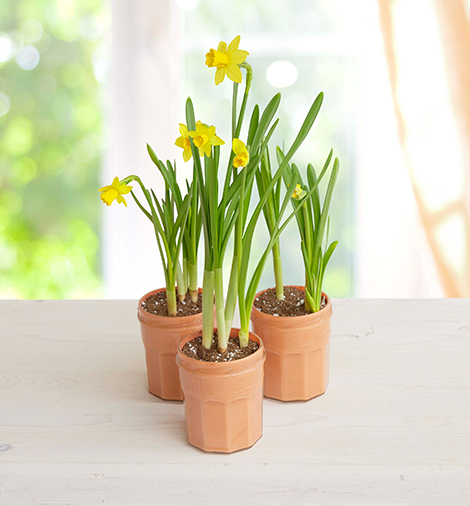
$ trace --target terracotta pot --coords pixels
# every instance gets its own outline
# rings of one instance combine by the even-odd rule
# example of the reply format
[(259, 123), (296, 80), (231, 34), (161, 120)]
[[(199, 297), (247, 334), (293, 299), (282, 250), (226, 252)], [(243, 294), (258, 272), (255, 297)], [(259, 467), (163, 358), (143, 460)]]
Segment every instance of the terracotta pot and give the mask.
[(142, 338), (145, 348), (149, 388), (151, 393), (165, 400), (183, 400), (183, 392), (180, 386), (178, 368), (175, 362), (178, 343), (186, 335), (202, 329), (202, 313), (183, 317), (176, 317), (160, 316), (149, 313), (142, 308), (142, 302), (153, 294), (164, 291), (165, 287), (148, 293), (141, 298), (138, 305), (138, 318), (140, 322)]
[[(253, 330), (264, 342), (266, 350), (265, 377), (264, 394), (268, 397), (284, 401), (308, 400), (324, 393), (328, 384), (329, 370), (329, 349), (330, 321), (332, 313), (331, 301), (327, 295), (322, 292), (327, 301), (327, 305), (318, 312), (306, 315), (293, 317), (284, 317), (268, 315), (253, 307), (251, 314), (251, 321), (253, 325)], [(303, 286), (294, 286), (294, 288), (304, 290)], [(267, 290), (263, 290), (255, 296), (258, 297)]]
[[(260, 348), (253, 354), (245, 358), (228, 362), (203, 362), (188, 357), (181, 352), (185, 343), (201, 335), (200, 331), (183, 338), (179, 345), (176, 361), (179, 367), (181, 384), (184, 394), (188, 439), (190, 444), (205, 451), (229, 453), (253, 446), (262, 437), (263, 366), (265, 359), (265, 349), (259, 337), (250, 332), (250, 340), (260, 343)], [(230, 337), (238, 337), (238, 329), (231, 329)]]

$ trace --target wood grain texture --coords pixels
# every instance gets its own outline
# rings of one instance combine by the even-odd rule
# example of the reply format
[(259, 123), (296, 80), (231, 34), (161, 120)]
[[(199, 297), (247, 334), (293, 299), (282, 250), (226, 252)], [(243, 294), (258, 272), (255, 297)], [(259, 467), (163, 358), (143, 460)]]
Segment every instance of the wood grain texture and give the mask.
[(236, 505), (466, 505), (470, 504), (470, 299), (445, 300), (335, 300), (332, 325), (330, 383), (325, 395), (306, 403), (286, 403), (264, 400), (264, 436), (252, 449), (231, 455), (206, 454), (186, 444), (184, 409), (180, 403), (162, 401), (148, 393), (143, 346), (141, 342), (134, 301), (0, 301), (0, 506), (55, 505)]

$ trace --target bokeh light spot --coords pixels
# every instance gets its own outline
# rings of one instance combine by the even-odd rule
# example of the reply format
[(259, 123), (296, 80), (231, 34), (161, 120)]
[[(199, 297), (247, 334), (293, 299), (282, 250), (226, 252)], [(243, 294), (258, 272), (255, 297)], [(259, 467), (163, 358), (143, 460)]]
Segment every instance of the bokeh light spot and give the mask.
[(14, 47), (13, 43), (10, 37), (5, 33), (0, 33), (0, 62), (5, 62), (9, 60), (12, 56), (13, 55)]
[(292, 63), (285, 61), (278, 61), (271, 64), (267, 69), (266, 76), (268, 83), (277, 88), (283, 88), (291, 86), (297, 80), (298, 74), (297, 68)]
[(25, 117), (16, 117), (9, 122), (6, 128), (2, 141), (2, 145), (5, 152), (13, 156), (21, 155), (27, 153), (31, 148), (33, 143), (34, 129), (30, 120)]
[(196, 9), (199, 5), (200, 4), (200, 0), (177, 0), (177, 2), (176, 2), (180, 9), (181, 9), (185, 11), (192, 11)]
[(6, 115), (9, 111), (11, 107), (11, 102), (10, 98), (7, 94), (0, 92), (0, 117)]
[(38, 20), (34, 19), (29, 19), (23, 23), (21, 27), (21, 31), (26, 41), (34, 43), (40, 40), (43, 34), (43, 26)]
[(32, 45), (27, 45), (20, 51), (16, 58), (16, 63), (17, 61), (18, 66), (24, 70), (32, 70), (38, 65), (40, 58), (38, 50)]

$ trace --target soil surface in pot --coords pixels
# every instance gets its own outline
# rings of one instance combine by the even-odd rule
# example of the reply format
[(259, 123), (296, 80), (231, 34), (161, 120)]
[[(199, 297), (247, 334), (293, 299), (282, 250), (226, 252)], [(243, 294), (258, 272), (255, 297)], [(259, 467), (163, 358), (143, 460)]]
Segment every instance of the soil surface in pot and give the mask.
[(259, 348), (259, 344), (250, 340), (247, 347), (243, 348), (240, 348), (238, 338), (229, 338), (226, 352), (222, 355), (217, 348), (217, 334), (215, 333), (210, 349), (205, 349), (202, 344), (202, 337), (200, 336), (186, 343), (183, 348), (182, 351), (185, 355), (196, 360), (210, 362), (224, 362), (238, 360), (246, 357), (256, 352)]
[[(159, 292), (152, 295), (142, 302), (142, 307), (146, 312), (160, 316), (165, 316), (169, 317), (167, 303), (166, 290)], [(174, 317), (181, 317), (194, 315), (202, 312), (202, 294), (198, 292), (198, 301), (193, 303), (188, 291), (185, 296), (185, 300), (181, 302), (177, 300), (177, 313)]]
[[(258, 297), (255, 298), (254, 303), (255, 308), (264, 313), (275, 316), (290, 317), (301, 316), (309, 314), (305, 309), (305, 295), (304, 291), (294, 287), (284, 287), (284, 300), (281, 301), (277, 299), (275, 288), (271, 288), (267, 290)], [(322, 296), (321, 309), (323, 309), (326, 305), (326, 299)]]

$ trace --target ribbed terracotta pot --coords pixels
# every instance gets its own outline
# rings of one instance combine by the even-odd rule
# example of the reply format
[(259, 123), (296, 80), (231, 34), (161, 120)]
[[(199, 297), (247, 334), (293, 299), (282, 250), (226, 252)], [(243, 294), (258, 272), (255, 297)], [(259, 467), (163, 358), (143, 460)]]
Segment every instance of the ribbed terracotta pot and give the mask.
[(165, 400), (183, 400), (183, 392), (180, 385), (178, 368), (175, 362), (178, 344), (184, 336), (202, 329), (202, 313), (190, 316), (178, 317), (160, 316), (149, 313), (142, 308), (142, 302), (155, 293), (162, 292), (166, 288), (161, 288), (148, 293), (141, 298), (138, 305), (138, 318), (140, 322), (142, 338), (145, 349), (149, 389), (151, 393)]
[[(181, 384), (184, 394), (188, 439), (190, 444), (208, 452), (230, 453), (253, 446), (262, 436), (263, 367), (265, 359), (265, 349), (259, 337), (250, 332), (250, 339), (259, 343), (260, 347), (256, 352), (246, 358), (227, 362), (202, 362), (186, 356), (181, 351), (185, 343), (201, 335), (201, 332), (196, 332), (183, 338), (179, 345), (176, 361), (179, 367)], [(238, 337), (238, 329), (231, 329), (230, 337)]]
[[(254, 333), (260, 336), (265, 346), (266, 352), (264, 395), (268, 397), (283, 401), (309, 400), (324, 393), (328, 385), (329, 371), (329, 347), (330, 323), (332, 312), (331, 302), (328, 296), (322, 292), (328, 304), (318, 312), (306, 315), (293, 317), (284, 317), (268, 315), (260, 311), (253, 306), (251, 314), (251, 319)], [(304, 290), (304, 286), (293, 286), (293, 288)], [(266, 291), (257, 293), (256, 298)]]

